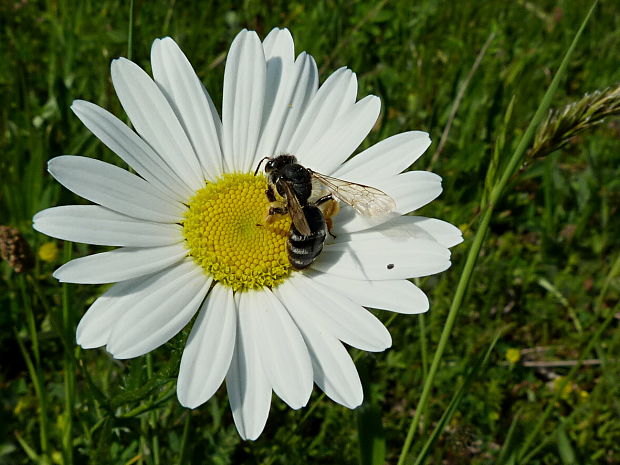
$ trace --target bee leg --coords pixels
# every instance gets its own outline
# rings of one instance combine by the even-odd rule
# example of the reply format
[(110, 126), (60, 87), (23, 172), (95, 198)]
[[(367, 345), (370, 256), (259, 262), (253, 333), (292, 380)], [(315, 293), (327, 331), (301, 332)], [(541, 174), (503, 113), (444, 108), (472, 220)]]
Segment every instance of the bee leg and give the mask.
[(265, 224), (271, 224), (275, 222), (281, 216), (287, 214), (288, 211), (285, 204), (282, 202), (277, 200), (274, 190), (273, 185), (269, 184), (267, 189), (265, 191), (266, 196), (270, 204), (268, 212), (265, 218)]
[(332, 194), (329, 194), (319, 198), (315, 203), (316, 206), (319, 206), (327, 202), (334, 201), (335, 203), (335, 200)]
[(269, 202), (273, 202), (277, 201), (273, 188), (274, 187), (270, 184), (269, 183), (268, 188), (265, 192), (267, 198)]
[(325, 218), (325, 220), (328, 232), (329, 233), (331, 237), (335, 239), (337, 236), (332, 233), (333, 223), (333, 222), (332, 218)]
[(321, 209), (323, 213), (328, 231), (328, 232), (335, 240), (336, 236), (332, 233), (333, 225), (333, 218), (339, 211), (339, 203), (335, 200), (331, 194), (318, 198), (316, 205), (323, 205)]
[(287, 214), (288, 212), (287, 208), (281, 204), (276, 202), (272, 202), (272, 204), (269, 208), (267, 216), (265, 218), (265, 224), (271, 224), (278, 220), (282, 216)]
[(283, 215), (287, 214), (288, 210), (284, 207), (279, 207), (271, 206), (269, 209), (268, 215), (270, 216)]

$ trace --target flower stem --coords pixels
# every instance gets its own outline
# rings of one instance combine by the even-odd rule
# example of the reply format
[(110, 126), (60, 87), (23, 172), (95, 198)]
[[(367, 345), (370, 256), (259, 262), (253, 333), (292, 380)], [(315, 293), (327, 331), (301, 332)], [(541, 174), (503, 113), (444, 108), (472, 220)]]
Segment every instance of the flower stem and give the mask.
[(589, 11), (576, 34), (538, 108), (527, 129), (507, 164), (499, 180), (492, 188), (487, 205), (480, 224), (468, 253), (449, 312), (448, 316), (432, 361), (428, 376), (425, 381), (422, 393), (400, 454), (398, 465), (404, 465), (412, 443), (414, 435), (418, 428), (422, 413), (425, 409), (434, 380), (456, 318), (466, 292), (482, 246), (492, 218), (494, 209), (501, 197), (508, 181), (520, 164), (538, 126), (548, 110), (553, 96), (566, 70), (570, 58), (587, 23), (597, 3), (596, 0)]
[(425, 380), (428, 375), (428, 346), (426, 333), (426, 329), (425, 314), (420, 314), (418, 319), (419, 323), (420, 339), (420, 346), (422, 366), (423, 379)]
[[(151, 444), (153, 459), (155, 465), (159, 465), (160, 463), (159, 439), (154, 427), (157, 423), (157, 413), (153, 410), (149, 415), (149, 421), (147, 421), (148, 428), (152, 436), (151, 439)], [(146, 356), (146, 360), (147, 380), (150, 380), (153, 376), (153, 367), (152, 354), (148, 353)], [(149, 397), (149, 402), (153, 402), (153, 398)]]
[(191, 416), (191, 411), (187, 413), (187, 417), (186, 415), (184, 426), (179, 455), (179, 459), (178, 464), (181, 465), (187, 463), (187, 451), (188, 439), (190, 430)]
[[(76, 368), (74, 356), (70, 347), (65, 347), (64, 366), (65, 410), (65, 422), (62, 441), (63, 444), (65, 465), (73, 465), (73, 422), (75, 407), (75, 372)], [(70, 310), (70, 304), (69, 285), (65, 282), (62, 287), (62, 325), (61, 329), (65, 334), (60, 336), (69, 340), (73, 332), (73, 321)], [(64, 262), (70, 261), (72, 254), (72, 242), (65, 242), (64, 251)]]
[(128, 33), (127, 56), (127, 60), (132, 60), (133, 39), (134, 17), (134, 0), (130, 0), (129, 10)]

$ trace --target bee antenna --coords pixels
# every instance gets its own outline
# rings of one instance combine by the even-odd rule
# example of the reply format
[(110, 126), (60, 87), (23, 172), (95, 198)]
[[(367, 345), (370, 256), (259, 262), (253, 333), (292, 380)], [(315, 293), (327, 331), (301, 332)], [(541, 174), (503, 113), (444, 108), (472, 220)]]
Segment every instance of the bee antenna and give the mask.
[(258, 165), (255, 171), (254, 176), (256, 176), (260, 168), (260, 167), (264, 161), (270, 158), (271, 157), (264, 157), (264, 158), (260, 160)]

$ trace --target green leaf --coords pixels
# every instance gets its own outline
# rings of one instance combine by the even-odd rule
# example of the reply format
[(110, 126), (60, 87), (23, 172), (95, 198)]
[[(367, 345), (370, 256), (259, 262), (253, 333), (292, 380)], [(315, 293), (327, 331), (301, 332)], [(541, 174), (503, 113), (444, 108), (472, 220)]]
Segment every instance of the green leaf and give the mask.
[(135, 389), (118, 394), (112, 398), (110, 403), (113, 409), (117, 408), (123, 405), (141, 400), (146, 400), (146, 398), (157, 390), (174, 379), (155, 375), (140, 387)]
[(576, 465), (577, 461), (576, 456), (572, 447), (569, 439), (563, 426), (560, 426), (557, 430), (557, 445), (560, 457), (564, 465)]
[(104, 465), (111, 464), (112, 462), (110, 446), (112, 433), (112, 424), (110, 418), (106, 418), (103, 423), (96, 436), (96, 448), (92, 453), (91, 457), (94, 464), (99, 465)]

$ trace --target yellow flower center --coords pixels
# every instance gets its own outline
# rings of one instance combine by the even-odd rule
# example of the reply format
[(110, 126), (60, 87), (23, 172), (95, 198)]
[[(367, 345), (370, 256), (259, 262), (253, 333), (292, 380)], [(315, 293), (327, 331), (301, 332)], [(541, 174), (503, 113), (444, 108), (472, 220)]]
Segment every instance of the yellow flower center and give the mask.
[(265, 176), (246, 173), (229, 173), (198, 191), (189, 201), (189, 206), (183, 222), (183, 233), (192, 257), (204, 270), (207, 274), (223, 284), (231, 287), (236, 291), (277, 286), (290, 274), (291, 269), (286, 250), (290, 218), (285, 216), (267, 225), (264, 221), (270, 205), (265, 194), (267, 183)]

